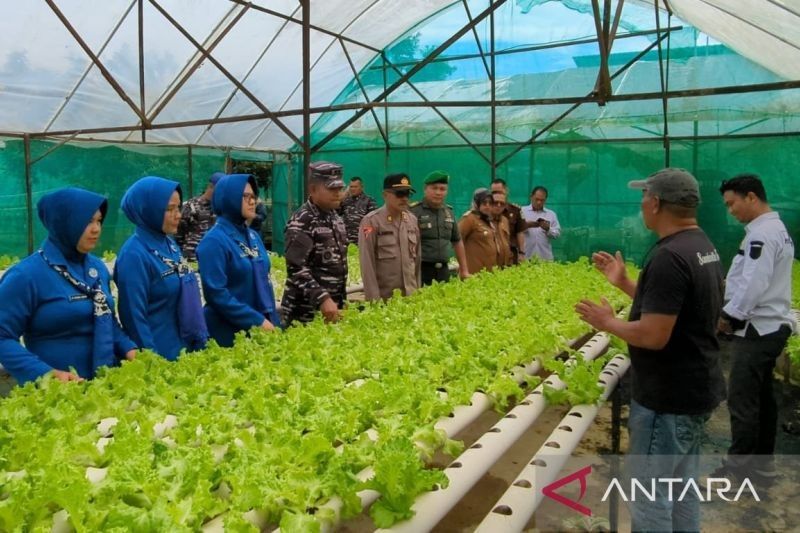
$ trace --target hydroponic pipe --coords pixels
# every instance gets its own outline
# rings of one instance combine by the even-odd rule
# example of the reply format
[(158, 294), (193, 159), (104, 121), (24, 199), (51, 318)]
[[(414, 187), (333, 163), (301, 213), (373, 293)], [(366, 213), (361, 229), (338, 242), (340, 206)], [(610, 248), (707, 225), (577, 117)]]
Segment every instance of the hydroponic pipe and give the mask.
[[(475, 421), (482, 414), (493, 406), (493, 400), (485, 394), (477, 392), (472, 395), (470, 405), (455, 407), (451, 416), (441, 418), (434, 426), (437, 429), (442, 429), (450, 439)], [(339, 521), (342, 505), (341, 499), (334, 496), (320, 508), (332, 510), (335, 514), (335, 520), (330, 524), (324, 524), (322, 528), (323, 532), (331, 531)], [(532, 376), (538, 373), (541, 368), (541, 363), (537, 360), (523, 367), (516, 367), (517, 372), (512, 372), (512, 377), (519, 383), (523, 382), (527, 376)], [(363, 509), (368, 508), (380, 495), (379, 491), (365, 490), (358, 493)], [(374, 474), (372, 467), (367, 467), (356, 476), (362, 480), (370, 479)], [(276, 533), (280, 530), (276, 529)]]
[[(496, 503), (493, 508), (479, 525), (476, 531), (481, 533), (508, 532), (523, 531), (544, 497), (542, 489), (556, 480), (565, 464), (593, 422), (599, 410), (598, 405), (580, 405), (572, 408), (546, 440), (512, 484)], [(601, 400), (606, 400), (630, 366), (630, 360), (625, 356), (617, 355), (605, 366), (597, 383), (604, 387)]]
[[(547, 406), (543, 393), (544, 386), (548, 385), (557, 391), (566, 387), (564, 383), (556, 374), (552, 374), (528, 396), (447, 467), (445, 473), (449, 479), (449, 487), (426, 493), (418, 498), (412, 508), (415, 513), (413, 518), (396, 525), (389, 531), (415, 533), (432, 530), (506, 452), (533, 424)], [(584, 360), (593, 360), (605, 350), (609, 342), (609, 336), (605, 333), (598, 333), (578, 350)]]

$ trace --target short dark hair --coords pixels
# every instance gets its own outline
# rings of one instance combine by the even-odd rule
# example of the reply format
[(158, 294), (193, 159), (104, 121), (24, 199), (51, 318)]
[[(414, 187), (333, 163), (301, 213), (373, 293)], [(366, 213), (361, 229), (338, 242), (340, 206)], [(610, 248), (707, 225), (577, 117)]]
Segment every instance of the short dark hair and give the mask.
[(545, 195), (546, 197), (550, 197), (549, 196), (548, 190), (543, 186), (539, 185), (537, 185), (532, 190), (530, 195), (532, 196), (536, 194), (536, 192), (541, 190)]
[(351, 182), (356, 181), (362, 183), (362, 179), (360, 177), (356, 176), (355, 176), (351, 178), (350, 179)]
[(756, 174), (748, 173), (744, 173), (733, 177), (729, 180), (722, 180), (719, 190), (722, 195), (727, 191), (731, 191), (736, 194), (744, 197), (750, 192), (754, 193), (762, 202), (767, 202), (767, 195), (763, 183)]
[(500, 178), (495, 178), (491, 180), (491, 184), (500, 184), (504, 186), (505, 187), (507, 187), (507, 183), (504, 179)]

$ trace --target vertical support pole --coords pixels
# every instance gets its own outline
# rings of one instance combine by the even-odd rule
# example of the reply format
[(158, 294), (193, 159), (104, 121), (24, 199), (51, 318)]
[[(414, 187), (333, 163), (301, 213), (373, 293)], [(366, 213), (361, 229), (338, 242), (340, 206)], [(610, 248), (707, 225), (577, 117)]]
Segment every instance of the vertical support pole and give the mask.
[[(389, 110), (388, 106), (384, 106), (384, 129), (387, 140), (384, 159), (384, 172), (388, 174), (389, 162), (389, 157), (390, 143), (388, 142), (389, 136)], [(387, 60), (385, 51), (381, 51), (383, 82), (383, 91), (386, 92), (388, 84), (387, 75)]]
[[(670, 167), (670, 144), (668, 124), (668, 100), (667, 96), (668, 84), (668, 71), (665, 75), (661, 35), (660, 15), (659, 4), (659, 0), (655, 0), (654, 3), (656, 27), (658, 38), (658, 46), (659, 68), (662, 97), (663, 125), (664, 132), (663, 139), (663, 143), (665, 155), (665, 167)], [(666, 40), (668, 40), (667, 52), (669, 55), (669, 32)], [(667, 70), (669, 67), (669, 63), (667, 59)]]
[(303, 102), (303, 167), (302, 167), (304, 179), (303, 197), (307, 196), (309, 188), (308, 166), (311, 159), (310, 104), (311, 81), (310, 76), (311, 65), (310, 58), (310, 18), (311, 0), (301, 0), (302, 12), (302, 44)]
[(698, 141), (697, 137), (699, 132), (699, 125), (696, 116), (693, 122), (693, 131), (692, 160), (693, 161), (692, 174), (697, 177), (698, 166), (699, 164), (699, 150)]
[(33, 201), (32, 197), (31, 152), (31, 143), (29, 134), (24, 134), (23, 139), (24, 150), (25, 168), (26, 207), (27, 225), (27, 249), (29, 256), (33, 251), (34, 246), (33, 223)]
[(192, 145), (187, 145), (187, 164), (188, 186), (188, 198), (194, 197), (193, 169), (193, 150)]
[[(144, 0), (138, 0), (138, 42), (139, 64), (139, 78), (140, 100), (140, 105), (142, 116), (146, 116), (145, 100), (144, 49), (143, 6)], [(142, 122), (141, 137), (141, 141), (146, 143), (146, 125)]]
[[(616, 386), (614, 391), (611, 396), (612, 404), (611, 451), (611, 457), (610, 474), (612, 478), (620, 479), (620, 464), (621, 416), (622, 403), (621, 398), (621, 390), (622, 384), (620, 381)], [(619, 500), (619, 496), (616, 491), (612, 491), (609, 500), (609, 527), (610, 531), (618, 531)]]
[[(491, 180), (496, 179), (497, 165), (496, 140), (496, 67), (495, 44), (495, 13), (493, 9), (490, 14), (490, 54), (491, 84), (491, 97), (491, 152), (490, 156), (491, 164)], [(490, 0), (490, 8), (494, 1)]]

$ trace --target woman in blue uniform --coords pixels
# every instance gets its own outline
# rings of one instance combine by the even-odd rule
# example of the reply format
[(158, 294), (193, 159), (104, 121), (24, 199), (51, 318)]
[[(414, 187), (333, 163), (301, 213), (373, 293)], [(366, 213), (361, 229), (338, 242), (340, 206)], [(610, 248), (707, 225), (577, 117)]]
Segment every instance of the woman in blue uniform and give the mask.
[(180, 249), (171, 236), (176, 233), (181, 216), (181, 191), (179, 183), (158, 177), (144, 177), (128, 189), (121, 202), (122, 211), (136, 226), (135, 232), (122, 246), (115, 265), (114, 277), (119, 293), (119, 315), (124, 330), (140, 347), (150, 349), (169, 360), (176, 360), (182, 349), (194, 350), (202, 349), (208, 337), (196, 274), (192, 272), (182, 257)]
[(197, 251), (200, 272), (206, 304), (204, 310), (209, 333), (221, 346), (232, 346), (235, 333), (257, 326), (269, 331), (281, 325), (276, 308), (273, 288), (269, 278), (270, 260), (261, 240), (255, 232), (247, 227), (246, 221), (254, 217), (258, 190), (254, 177), (247, 174), (232, 174), (222, 178), (216, 185), (211, 205), (217, 215), (217, 223), (200, 241)]
[[(69, 381), (93, 377), (100, 366), (114, 366), (120, 358), (135, 358), (136, 344), (122, 332), (114, 314), (114, 304), (110, 289), (110, 276), (103, 262), (91, 254), (99, 239), (103, 219), (107, 211), (107, 200), (100, 195), (77, 188), (65, 188), (43, 196), (38, 205), (38, 215), (49, 234), (40, 249), (10, 269), (0, 282), (0, 362), (20, 385), (51, 372), (60, 380)], [(25, 347), (18, 341), (22, 335)]]

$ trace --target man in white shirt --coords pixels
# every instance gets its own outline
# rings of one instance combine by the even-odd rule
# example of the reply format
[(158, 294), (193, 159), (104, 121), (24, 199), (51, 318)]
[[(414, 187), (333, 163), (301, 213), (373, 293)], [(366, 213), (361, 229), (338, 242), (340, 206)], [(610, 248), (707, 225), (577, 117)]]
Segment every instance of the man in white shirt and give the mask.
[(731, 424), (732, 442), (723, 466), (718, 472), (768, 482), (775, 476), (774, 455), (777, 420), (777, 406), (772, 392), (773, 371), (776, 361), (796, 325), (791, 312), (791, 274), (794, 251), (792, 239), (777, 212), (771, 211), (762, 181), (754, 174), (743, 174), (721, 183), (720, 191), (730, 214), (745, 225), (745, 236), (727, 274), (723, 308), (718, 329), (727, 340), (722, 346), (730, 355), (728, 402)]
[(561, 232), (559, 223), (555, 212), (544, 207), (549, 193), (544, 186), (536, 186), (531, 193), (531, 204), (522, 208), (522, 214), (526, 222), (524, 255), (526, 259), (537, 257), (550, 262), (554, 259), (550, 241), (559, 237)]

